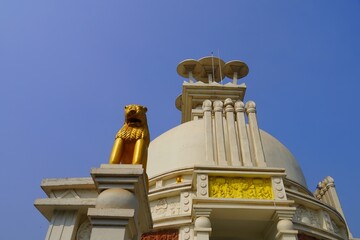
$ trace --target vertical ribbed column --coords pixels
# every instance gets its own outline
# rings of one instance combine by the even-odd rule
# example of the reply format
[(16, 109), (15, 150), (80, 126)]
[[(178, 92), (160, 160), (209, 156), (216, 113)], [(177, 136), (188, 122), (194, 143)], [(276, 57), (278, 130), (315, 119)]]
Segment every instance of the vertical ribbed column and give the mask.
[(205, 149), (206, 159), (208, 163), (208, 164), (215, 165), (214, 156), (214, 150), (213, 137), (212, 118), (212, 102), (209, 100), (205, 100), (202, 107), (204, 112), (203, 115), (205, 127)]
[(340, 202), (337, 192), (336, 192), (334, 179), (332, 177), (328, 176), (329, 177), (326, 177), (324, 181), (327, 183), (326, 186), (328, 190), (325, 194), (328, 196), (329, 200), (329, 204), (335, 208), (343, 217), (345, 220), (345, 218)]
[(236, 119), (237, 121), (238, 135), (242, 162), (244, 166), (253, 166), (251, 159), (249, 143), (248, 134), (247, 134), (245, 118), (245, 107), (243, 102), (238, 100), (235, 104)]
[(214, 102), (215, 126), (215, 135), (217, 154), (217, 161), (218, 165), (227, 165), (226, 156), (225, 144), (224, 139), (224, 135), (223, 114), (223, 102), (221, 101), (216, 101)]
[(51, 220), (51, 222), (45, 239), (48, 240), (70, 240), (74, 239), (76, 233), (78, 217), (77, 216), (77, 211), (55, 211)]
[(246, 103), (246, 112), (248, 116), (250, 133), (252, 141), (253, 141), (254, 155), (255, 162), (258, 167), (266, 167), (265, 158), (264, 154), (261, 140), (256, 115), (256, 106), (255, 102), (251, 101), (250, 101)]
[[(329, 176), (327, 176), (324, 180), (319, 183), (316, 190), (314, 194), (316, 198), (324, 202), (333, 207), (341, 214), (345, 221), (346, 223), (346, 219), (340, 203), (340, 201), (335, 187), (335, 183), (333, 178)], [(348, 232), (351, 236), (351, 233), (349, 229), (347, 224), (346, 224)]]
[(241, 162), (239, 152), (235, 126), (234, 111), (233, 101), (229, 98), (225, 100), (225, 108), (227, 125), (228, 137), (229, 141), (230, 155), (230, 161), (232, 166), (241, 166)]

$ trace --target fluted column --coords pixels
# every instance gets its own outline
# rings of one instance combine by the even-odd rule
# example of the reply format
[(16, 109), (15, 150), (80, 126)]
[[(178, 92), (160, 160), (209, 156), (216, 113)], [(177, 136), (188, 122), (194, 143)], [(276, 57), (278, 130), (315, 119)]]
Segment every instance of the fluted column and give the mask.
[(75, 237), (78, 221), (79, 219), (78, 212), (73, 210), (68, 211), (62, 210), (56, 210), (53, 215), (48, 230), (45, 240), (70, 240), (74, 238)]
[(230, 157), (230, 161), (232, 166), (241, 166), (241, 162), (239, 153), (238, 148), (238, 141), (237, 139), (235, 126), (234, 111), (233, 101), (229, 98), (225, 100), (225, 109), (227, 125), (228, 137), (229, 141)]
[(264, 154), (258, 125), (256, 115), (256, 107), (255, 102), (251, 101), (250, 101), (246, 103), (246, 112), (248, 116), (249, 124), (249, 128), (252, 141), (254, 150), (254, 157), (256, 165), (256, 166), (261, 167), (266, 167), (265, 157)]
[[(339, 212), (346, 222), (346, 219), (340, 203), (340, 202), (335, 186), (335, 182), (333, 178), (329, 176), (327, 176), (324, 180), (319, 183), (316, 190), (314, 194), (316, 198), (324, 202), (333, 207)], [(349, 228), (347, 224), (346, 224), (349, 234), (352, 238), (352, 235)], [(321, 218), (326, 220), (327, 219), (324, 214), (320, 214), (324, 217)], [(330, 222), (327, 227), (328, 229), (330, 225), (331, 226)]]
[(205, 127), (205, 149), (206, 159), (208, 163), (208, 164), (215, 165), (214, 156), (214, 150), (213, 137), (212, 118), (212, 102), (209, 100), (205, 100), (202, 107), (204, 112), (203, 115)]
[(224, 134), (223, 115), (223, 102), (221, 101), (216, 101), (214, 102), (215, 122), (215, 133), (217, 156), (217, 161), (218, 165), (222, 165), (224, 166), (228, 165), (226, 159), (226, 154), (224, 138)]
[(249, 143), (248, 134), (246, 129), (245, 114), (245, 107), (243, 102), (242, 101), (238, 101), (235, 103), (236, 121), (237, 119), (238, 136), (241, 154), (242, 164), (245, 166), (253, 166), (251, 159)]
[(344, 215), (335, 187), (335, 183), (333, 178), (329, 176), (328, 176), (321, 182), (320, 182), (315, 193), (315, 196), (320, 200), (322, 200), (333, 207), (345, 218)]

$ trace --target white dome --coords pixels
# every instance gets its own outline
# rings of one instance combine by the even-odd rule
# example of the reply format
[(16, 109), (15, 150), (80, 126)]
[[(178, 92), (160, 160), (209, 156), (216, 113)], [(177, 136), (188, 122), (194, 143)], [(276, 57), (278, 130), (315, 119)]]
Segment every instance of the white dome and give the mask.
[[(149, 178), (151, 178), (157, 175), (183, 168), (192, 167), (197, 164), (203, 165), (206, 160), (204, 134), (204, 124), (203, 120), (197, 120), (195, 121), (190, 121), (180, 125), (166, 132), (155, 139), (150, 143), (149, 150), (147, 171)], [(275, 138), (261, 129), (260, 133), (266, 161), (268, 167), (284, 168), (286, 170), (287, 178), (296, 182), (306, 187), (306, 182), (302, 171), (296, 160), (289, 150)]]

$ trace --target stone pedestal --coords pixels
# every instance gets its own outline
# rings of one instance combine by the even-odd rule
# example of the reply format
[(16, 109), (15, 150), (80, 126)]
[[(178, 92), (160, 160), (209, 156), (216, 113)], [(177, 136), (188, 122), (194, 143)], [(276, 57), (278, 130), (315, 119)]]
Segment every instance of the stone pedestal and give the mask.
[(137, 239), (139, 239), (139, 232), (137, 227), (135, 223), (135, 211), (132, 209), (111, 209), (113, 208), (103, 209), (91, 208), (88, 212), (88, 216), (92, 224), (92, 228), (90, 240), (110, 240), (119, 239), (130, 240), (137, 236)]
[[(140, 239), (141, 233), (149, 231), (152, 227), (152, 223), (151, 214), (148, 202), (147, 191), (147, 177), (141, 165), (115, 165), (103, 164), (100, 168), (92, 169), (91, 174), (98, 192), (100, 193), (97, 199), (95, 207), (88, 210), (88, 216), (92, 225), (91, 240), (110, 240), (117, 239), (121, 240)], [(141, 216), (141, 221), (139, 221), (139, 216)]]
[(194, 232), (197, 240), (209, 240), (212, 231), (211, 222), (209, 218), (209, 217), (211, 213), (211, 209), (198, 209), (194, 211), (197, 217), (194, 224)]
[(291, 220), (293, 215), (293, 213), (289, 212), (281, 211), (283, 212), (277, 212), (276, 215), (278, 218), (279, 219), (277, 223), (277, 232), (275, 238), (277, 240), (298, 240), (297, 235), (298, 235), (298, 231), (296, 230), (294, 230), (293, 224)]

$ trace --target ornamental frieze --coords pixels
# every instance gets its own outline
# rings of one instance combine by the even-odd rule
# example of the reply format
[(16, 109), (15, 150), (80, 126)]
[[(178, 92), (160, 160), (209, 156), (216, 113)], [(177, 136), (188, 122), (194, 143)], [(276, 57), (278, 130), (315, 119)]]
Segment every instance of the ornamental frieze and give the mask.
[(272, 187), (270, 178), (260, 178), (238, 177), (209, 177), (209, 197), (216, 198), (230, 198), (253, 199), (265, 199), (272, 200), (274, 199)]
[(162, 217), (178, 215), (180, 212), (180, 201), (179, 197), (171, 197), (169, 198), (163, 198), (150, 203), (151, 212), (153, 217), (155, 218)]
[(298, 205), (296, 209), (296, 211), (293, 220), (300, 223), (303, 223), (314, 226), (314, 227), (321, 228), (320, 219), (318, 215), (317, 211), (307, 208), (301, 205)]

